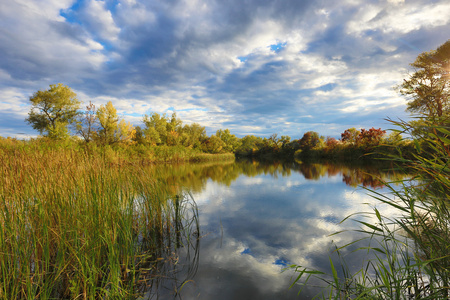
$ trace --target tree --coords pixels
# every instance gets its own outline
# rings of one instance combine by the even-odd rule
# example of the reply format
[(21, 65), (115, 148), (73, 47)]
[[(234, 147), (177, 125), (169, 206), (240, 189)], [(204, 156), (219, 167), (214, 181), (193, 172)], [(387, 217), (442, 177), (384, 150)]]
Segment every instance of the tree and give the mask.
[(182, 144), (186, 147), (201, 149), (202, 144), (207, 138), (205, 127), (202, 126), (197, 123), (194, 123), (190, 125), (185, 125), (182, 129), (181, 140), (182, 138)]
[(299, 143), (300, 143), (300, 148), (303, 150), (310, 150), (317, 146), (320, 142), (319, 134), (318, 133), (313, 131), (309, 131), (304, 134)]
[(115, 134), (115, 142), (119, 142), (125, 144), (134, 144), (135, 134), (136, 136), (136, 131), (134, 127), (130, 122), (126, 122), (126, 121), (122, 119), (118, 124), (118, 127)]
[(357, 129), (353, 127), (346, 130), (341, 135), (341, 140), (342, 142), (356, 144), (358, 137), (360, 133)]
[(144, 130), (147, 142), (153, 145), (166, 144), (167, 142), (167, 129), (169, 121), (165, 114), (161, 115), (157, 113), (153, 113), (149, 116), (144, 114), (143, 121), (146, 127)]
[(449, 75), (450, 71), (450, 39), (448, 41), (435, 50), (429, 52), (425, 52), (419, 55), (411, 65), (414, 69), (414, 73), (409, 76), (398, 88), (401, 94), (405, 96), (409, 99), (406, 110), (412, 113), (417, 113), (421, 116), (429, 120), (437, 120), (440, 122), (449, 117), (450, 109), (450, 79)]
[(203, 145), (203, 149), (205, 152), (214, 153), (221, 153), (223, 149), (226, 145), (220, 138), (215, 135), (211, 135), (211, 137), (205, 141), (205, 142)]
[(282, 142), (282, 147), (286, 147), (286, 144), (287, 146), (290, 142), (291, 138), (290, 136), (286, 136), (282, 135), (280, 139), (281, 144)]
[(276, 151), (280, 150), (279, 149), (282, 145), (280, 138), (278, 138), (278, 134), (274, 133), (267, 139), (267, 143), (272, 150)]
[(179, 132), (180, 131), (182, 127), (181, 128), (182, 123), (181, 119), (177, 118), (176, 112), (173, 112), (170, 120), (167, 124), (166, 127), (168, 132), (175, 131), (175, 132)]
[(216, 136), (220, 138), (225, 144), (224, 149), (227, 152), (234, 152), (240, 145), (239, 137), (238, 139), (234, 134), (231, 134), (229, 129), (225, 129), (225, 130), (220, 129), (216, 131)]
[(76, 124), (76, 129), (78, 134), (83, 137), (86, 142), (87, 143), (93, 140), (97, 136), (98, 132), (98, 118), (97, 120), (95, 105), (90, 102), (86, 107), (84, 114), (80, 114), (77, 119)]
[(136, 126), (135, 129), (135, 134), (133, 138), (133, 141), (138, 144), (145, 144), (144, 133), (141, 127), (140, 126)]
[(399, 132), (393, 131), (391, 132), (390, 132), (388, 136), (385, 136), (384, 141), (384, 142), (388, 144), (395, 145), (399, 144), (403, 139), (401, 134)]
[(240, 139), (241, 143), (236, 152), (241, 155), (250, 155), (260, 150), (260, 146), (261, 148), (263, 144), (263, 140), (261, 137), (257, 137), (253, 135), (248, 135)]
[(176, 113), (177, 112), (173, 112), (170, 121), (166, 124), (166, 128), (167, 136), (166, 141), (167, 145), (171, 146), (175, 146), (180, 144), (181, 137), (180, 136), (181, 131), (182, 127), (181, 128), (182, 123), (181, 119), (177, 118)]
[(381, 129), (382, 128), (376, 129), (372, 127), (372, 128), (368, 130), (362, 129), (358, 136), (357, 140), (357, 144), (360, 145), (364, 145), (368, 146), (375, 145), (379, 144), (386, 133), (386, 131)]
[(99, 137), (100, 141), (106, 144), (111, 144), (115, 142), (115, 134), (118, 127), (119, 118), (117, 114), (117, 111), (113, 105), (111, 101), (108, 101), (106, 105), (101, 105), (96, 113), (100, 124)]
[(339, 146), (339, 141), (332, 137), (327, 137), (325, 141), (326, 147), (328, 149), (334, 149), (338, 144)]
[(43, 91), (36, 91), (30, 99), (32, 107), (25, 121), (31, 125), (33, 129), (37, 130), (42, 134), (46, 134), (48, 137), (57, 139), (64, 138), (69, 136), (68, 129), (68, 125), (74, 122), (76, 117), (79, 113), (78, 110), (80, 107), (80, 101), (77, 100), (76, 95), (68, 86), (59, 83), (56, 85), (50, 85), (50, 89)]
[(101, 105), (97, 112), (97, 117), (100, 124), (100, 129), (98, 133), (98, 138), (101, 142), (105, 144), (124, 143), (129, 144), (134, 142), (136, 131), (132, 124), (124, 120), (120, 120), (117, 114), (117, 111), (110, 100), (106, 105)]

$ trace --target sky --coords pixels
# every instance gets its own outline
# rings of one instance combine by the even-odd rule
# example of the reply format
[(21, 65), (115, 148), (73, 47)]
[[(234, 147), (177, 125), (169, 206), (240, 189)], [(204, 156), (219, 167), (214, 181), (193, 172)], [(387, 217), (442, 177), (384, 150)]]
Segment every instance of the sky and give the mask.
[(450, 0), (342, 0), (338, 1), (314, 0), (103, 0), (0, 0), (0, 135), (21, 138), (34, 137), (38, 135), (25, 120), (31, 107), (29, 99), (37, 90), (47, 90), (50, 84), (62, 83), (73, 89), (85, 107), (90, 101), (98, 107), (111, 100), (121, 117), (137, 126), (142, 126), (142, 116), (153, 113), (170, 115), (175, 111), (184, 124), (198, 123), (206, 128), (208, 136), (226, 128), (239, 137), (251, 134), (266, 138), (274, 133), (297, 139), (310, 129), (325, 136), (340, 137), (340, 133), (349, 128), (392, 128), (386, 118), (407, 120), (410, 116), (405, 110), (407, 101), (394, 89), (412, 70), (409, 66), (421, 52), (433, 50), (450, 39)]

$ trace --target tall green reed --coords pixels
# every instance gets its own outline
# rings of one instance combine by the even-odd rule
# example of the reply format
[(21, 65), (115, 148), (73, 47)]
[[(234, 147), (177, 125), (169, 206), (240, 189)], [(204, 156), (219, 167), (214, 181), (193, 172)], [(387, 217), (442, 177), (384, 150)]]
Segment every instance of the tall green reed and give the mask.
[[(12, 147), (0, 151), (0, 225), (0, 299), (53, 299), (57, 298), (78, 299), (109, 298), (132, 299), (149, 290), (159, 276), (157, 265), (176, 256), (176, 250), (198, 235), (199, 230), (195, 204), (187, 193), (175, 193), (143, 169), (132, 166), (111, 165), (100, 156), (87, 155), (72, 149), (49, 149), (41, 151), (27, 151)], [(184, 214), (189, 207), (191, 214)]]
[[(302, 266), (294, 265), (290, 266), (297, 274), (291, 287), (298, 285), (305, 286), (312, 283), (322, 282), (317, 298), (330, 299), (448, 299), (450, 295), (450, 214), (450, 170), (449, 166), (450, 148), (450, 129), (441, 125), (429, 123), (423, 128), (419, 136), (414, 136), (414, 129), (406, 122), (393, 122), (400, 132), (412, 134), (416, 152), (410, 158), (406, 158), (398, 147), (398, 153), (390, 155), (387, 159), (398, 162), (398, 169), (412, 175), (409, 180), (385, 183), (389, 193), (369, 190), (370, 194), (382, 205), (395, 213), (390, 217), (382, 214), (375, 205), (369, 211), (350, 216), (344, 220), (352, 219), (362, 226), (354, 232), (363, 236), (355, 241), (338, 247), (334, 251), (339, 260), (330, 260), (330, 275), (323, 270), (315, 270)], [(344, 253), (352, 247), (356, 247), (355, 251), (364, 253), (366, 258), (361, 262), (361, 267), (355, 271), (348, 263), (349, 259)]]

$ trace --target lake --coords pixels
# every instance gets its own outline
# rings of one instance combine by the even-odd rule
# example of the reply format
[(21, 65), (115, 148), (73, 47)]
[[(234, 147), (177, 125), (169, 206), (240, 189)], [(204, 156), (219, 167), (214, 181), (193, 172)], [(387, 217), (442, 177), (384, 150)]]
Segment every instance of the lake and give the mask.
[[(265, 163), (253, 161), (240, 161), (232, 163), (184, 165), (159, 167), (169, 183), (190, 192), (198, 210), (198, 221), (201, 238), (196, 242), (179, 248), (172, 267), (167, 268), (156, 288), (147, 294), (146, 299), (310, 299), (318, 292), (317, 288), (308, 285), (298, 297), (299, 285), (289, 288), (296, 274), (291, 270), (282, 271), (292, 263), (331, 273), (329, 258), (336, 259), (335, 246), (342, 246), (358, 238), (354, 232), (345, 232), (339, 235), (329, 236), (338, 231), (357, 228), (356, 222), (348, 221), (339, 223), (346, 217), (352, 214), (370, 210), (370, 205), (376, 205), (385, 217), (390, 214), (389, 208), (383, 208), (369, 193), (368, 189), (383, 193), (388, 191), (383, 185), (381, 180), (389, 181), (400, 178), (398, 174), (384, 171), (385, 167), (367, 166), (354, 166), (342, 164), (308, 164), (299, 162), (281, 163)], [(352, 253), (350, 248), (342, 251), (350, 267), (361, 268), (362, 253)]]

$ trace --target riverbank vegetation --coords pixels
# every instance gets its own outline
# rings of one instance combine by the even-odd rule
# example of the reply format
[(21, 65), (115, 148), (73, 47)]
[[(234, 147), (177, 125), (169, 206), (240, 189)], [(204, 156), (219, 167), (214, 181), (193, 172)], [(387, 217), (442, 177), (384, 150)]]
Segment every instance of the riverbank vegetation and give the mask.
[(160, 279), (173, 275), (177, 259), (176, 255), (178, 247), (191, 248), (191, 254), (197, 252), (199, 232), (198, 217), (195, 203), (191, 197), (179, 187), (175, 188), (157, 174), (141, 166), (114, 164), (105, 163), (102, 156), (95, 156), (69, 149), (48, 149), (42, 152), (42, 144), (34, 150), (27, 145), (20, 149), (16, 147), (0, 151), (0, 235), (0, 299), (135, 299), (157, 287)]

